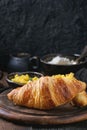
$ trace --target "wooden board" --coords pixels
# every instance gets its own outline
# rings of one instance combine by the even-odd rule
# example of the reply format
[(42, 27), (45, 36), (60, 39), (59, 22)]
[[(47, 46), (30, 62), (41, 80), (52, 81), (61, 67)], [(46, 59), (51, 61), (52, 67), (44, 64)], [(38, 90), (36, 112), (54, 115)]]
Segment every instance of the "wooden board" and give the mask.
[(44, 111), (35, 109), (31, 109), (24, 107), (17, 106), (12, 103), (12, 102), (8, 100), (7, 95), (8, 92), (12, 90), (11, 89), (7, 89), (9, 90), (6, 90), (2, 93), (0, 95), (0, 117), (4, 118), (13, 122), (28, 124), (38, 124), (42, 125), (47, 124), (45, 125), (50, 124), (64, 124), (76, 122), (80, 121), (85, 120), (87, 119), (87, 107), (79, 108), (75, 107), (70, 104), (64, 105), (60, 107), (50, 110)]

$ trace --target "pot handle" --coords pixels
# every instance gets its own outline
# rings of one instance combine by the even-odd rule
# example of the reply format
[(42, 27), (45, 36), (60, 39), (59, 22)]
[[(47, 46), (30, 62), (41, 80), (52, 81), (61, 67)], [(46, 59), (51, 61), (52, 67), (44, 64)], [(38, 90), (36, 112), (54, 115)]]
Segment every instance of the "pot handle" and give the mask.
[(33, 70), (39, 70), (40, 68), (40, 58), (37, 56), (32, 56), (34, 57), (30, 57), (29, 60), (31, 67)]

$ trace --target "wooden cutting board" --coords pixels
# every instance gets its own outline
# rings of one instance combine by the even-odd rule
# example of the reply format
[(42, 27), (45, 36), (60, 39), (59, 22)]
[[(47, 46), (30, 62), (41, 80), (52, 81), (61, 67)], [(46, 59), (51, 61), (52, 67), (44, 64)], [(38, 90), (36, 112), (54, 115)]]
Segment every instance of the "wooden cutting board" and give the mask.
[(26, 124), (41, 124), (39, 125), (47, 124), (45, 125), (50, 124), (64, 124), (76, 122), (80, 121), (85, 120), (87, 119), (87, 107), (79, 108), (75, 107), (70, 104), (64, 105), (60, 107), (50, 110), (45, 110), (31, 109), (24, 107), (17, 106), (12, 103), (12, 102), (8, 100), (7, 95), (8, 92), (12, 90), (11, 89), (7, 89), (9, 90), (6, 90), (0, 94), (0, 117), (4, 118), (13, 122), (21, 123)]

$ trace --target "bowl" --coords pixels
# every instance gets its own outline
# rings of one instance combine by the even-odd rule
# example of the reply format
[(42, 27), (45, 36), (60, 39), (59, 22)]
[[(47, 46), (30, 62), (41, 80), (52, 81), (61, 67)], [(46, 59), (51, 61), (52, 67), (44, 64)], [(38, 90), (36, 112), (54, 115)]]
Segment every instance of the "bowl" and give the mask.
[[(87, 57), (86, 57), (81, 61), (79, 62), (81, 63), (77, 63), (75, 62), (76, 58), (77, 58), (81, 55), (77, 54), (68, 55), (66, 54), (50, 54), (46, 55), (41, 58), (40, 57), (40, 62), (42, 70), (43, 71), (45, 75), (49, 75), (60, 74), (67, 74), (71, 72), (75, 73), (79, 70), (85, 67), (86, 69), (87, 65)], [(62, 57), (64, 61), (65, 60), (64, 62), (59, 62), (60, 57), (61, 59)], [(58, 64), (57, 61), (56, 61), (57, 60), (58, 60), (58, 62)], [(56, 62), (56, 63), (54, 63), (54, 61)], [(56, 59), (56, 60), (55, 60), (55, 57)]]
[[(8, 83), (9, 87), (12, 87), (15, 88), (15, 87), (20, 87), (27, 83), (28, 81), (31, 81), (31, 80), (36, 80), (37, 78), (39, 78), (44, 75), (43, 74), (38, 72), (28, 71), (28, 72), (13, 72), (13, 73), (10, 73), (6, 76), (6, 81), (7, 81), (7, 83)], [(18, 78), (19, 76), (22, 76), (21, 79), (20, 79), (21, 81), (19, 82), (19, 79)], [(26, 80), (22, 80), (25, 79), (26, 74), (27, 76), (29, 76), (29, 77), (26, 77), (27, 79)], [(15, 81), (11, 79), (14, 79), (16, 77), (16, 80)], [(25, 83), (25, 81), (27, 82)], [(29, 78), (30, 77), (30, 78)]]

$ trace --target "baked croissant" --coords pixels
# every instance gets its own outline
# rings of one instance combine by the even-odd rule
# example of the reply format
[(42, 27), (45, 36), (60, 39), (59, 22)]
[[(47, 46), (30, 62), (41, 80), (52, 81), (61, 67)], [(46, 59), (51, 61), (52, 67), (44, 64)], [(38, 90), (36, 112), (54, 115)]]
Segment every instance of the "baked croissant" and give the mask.
[(79, 93), (75, 96), (75, 99), (74, 97), (71, 103), (73, 104), (73, 105), (82, 107), (87, 105), (87, 96), (86, 91), (83, 91)]
[(47, 76), (42, 77), (35, 81), (32, 81), (28, 83), (22, 87), (21, 87), (14, 89), (7, 95), (9, 100), (11, 100), (15, 103), (13, 104), (24, 106), (31, 108), (44, 109), (51, 109), (53, 108), (69, 102), (79, 93), (86, 90), (86, 84), (83, 82), (78, 80), (74, 77), (73, 73), (69, 73), (71, 74), (63, 75)]

